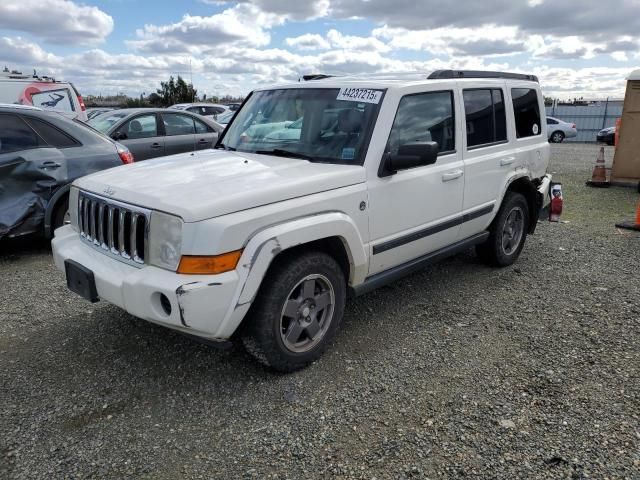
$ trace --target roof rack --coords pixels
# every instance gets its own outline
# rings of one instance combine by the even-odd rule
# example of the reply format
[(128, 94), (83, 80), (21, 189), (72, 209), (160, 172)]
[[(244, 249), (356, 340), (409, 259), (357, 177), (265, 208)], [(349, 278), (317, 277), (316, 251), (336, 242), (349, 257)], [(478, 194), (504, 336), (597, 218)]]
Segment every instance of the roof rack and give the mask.
[(310, 74), (306, 75), (303, 75), (302, 78), (305, 82), (306, 81), (320, 80), (328, 78), (335, 77), (335, 75), (321, 74)]
[(463, 70), (436, 70), (427, 77), (429, 79), (445, 79), (468, 78), (494, 78), (509, 79), (533, 81), (538, 82), (537, 76), (533, 75), (515, 73), (507, 72), (487, 71)]

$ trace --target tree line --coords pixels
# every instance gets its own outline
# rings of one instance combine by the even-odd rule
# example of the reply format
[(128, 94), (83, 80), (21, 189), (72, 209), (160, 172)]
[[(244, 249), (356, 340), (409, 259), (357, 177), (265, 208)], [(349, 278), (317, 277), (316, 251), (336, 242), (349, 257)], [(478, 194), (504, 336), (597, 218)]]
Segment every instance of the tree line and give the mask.
[(179, 103), (205, 102), (218, 103), (228, 103), (241, 102), (243, 98), (228, 96), (220, 97), (203, 94), (199, 96), (197, 91), (191, 83), (187, 83), (179, 74), (175, 79), (172, 75), (169, 80), (160, 82), (160, 88), (148, 95), (142, 94), (138, 97), (130, 97), (125, 95), (105, 96), (86, 96), (85, 103), (87, 107), (101, 106), (124, 107), (134, 108), (139, 107), (167, 107)]

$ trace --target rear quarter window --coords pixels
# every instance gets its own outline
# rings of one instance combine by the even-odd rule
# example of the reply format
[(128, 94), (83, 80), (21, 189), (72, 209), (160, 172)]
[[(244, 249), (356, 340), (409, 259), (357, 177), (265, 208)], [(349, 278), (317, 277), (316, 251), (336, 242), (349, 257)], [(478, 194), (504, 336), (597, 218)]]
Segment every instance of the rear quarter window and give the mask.
[(513, 88), (511, 90), (514, 113), (517, 138), (525, 138), (533, 136), (537, 136), (541, 134), (541, 122), (539, 105), (537, 92), (535, 89), (521, 88)]

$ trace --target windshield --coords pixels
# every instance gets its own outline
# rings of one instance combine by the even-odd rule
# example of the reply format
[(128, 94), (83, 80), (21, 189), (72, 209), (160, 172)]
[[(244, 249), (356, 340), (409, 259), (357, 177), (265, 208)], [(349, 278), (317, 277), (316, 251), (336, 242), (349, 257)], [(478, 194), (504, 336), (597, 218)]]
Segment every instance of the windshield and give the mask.
[(342, 91), (355, 89), (301, 88), (258, 91), (250, 97), (232, 122), (218, 147), (246, 152), (278, 155), (306, 159), (311, 161), (362, 165), (383, 92), (361, 89), (357, 91), (369, 93), (369, 102), (342, 99), (349, 97), (349, 92)]
[(92, 127), (102, 133), (107, 133), (112, 126), (123, 118), (127, 116), (128, 114), (124, 112), (105, 112), (90, 119), (87, 123)]
[(217, 119), (216, 119), (218, 123), (225, 125), (229, 123), (235, 112), (231, 111), (217, 115)]

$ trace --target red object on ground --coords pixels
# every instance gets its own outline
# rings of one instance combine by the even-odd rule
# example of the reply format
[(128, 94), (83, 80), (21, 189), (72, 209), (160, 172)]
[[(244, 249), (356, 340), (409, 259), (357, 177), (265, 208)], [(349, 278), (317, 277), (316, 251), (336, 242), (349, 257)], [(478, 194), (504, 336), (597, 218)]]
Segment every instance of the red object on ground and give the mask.
[(560, 218), (563, 208), (563, 200), (561, 184), (557, 183), (552, 185), (551, 190), (551, 202), (549, 210), (549, 221), (554, 222), (558, 222)]

